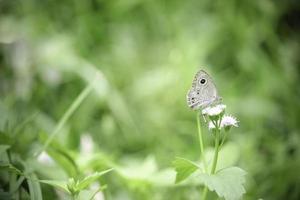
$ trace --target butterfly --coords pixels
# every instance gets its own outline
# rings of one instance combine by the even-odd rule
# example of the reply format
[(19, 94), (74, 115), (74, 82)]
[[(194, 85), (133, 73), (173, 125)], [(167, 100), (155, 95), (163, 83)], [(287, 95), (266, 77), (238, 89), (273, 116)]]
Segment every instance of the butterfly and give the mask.
[(194, 110), (202, 109), (208, 106), (221, 100), (221, 97), (218, 96), (218, 93), (215, 85), (212, 79), (208, 74), (208, 73), (203, 70), (199, 70), (196, 74), (192, 83), (192, 88), (188, 91), (187, 96), (187, 103), (190, 108)]

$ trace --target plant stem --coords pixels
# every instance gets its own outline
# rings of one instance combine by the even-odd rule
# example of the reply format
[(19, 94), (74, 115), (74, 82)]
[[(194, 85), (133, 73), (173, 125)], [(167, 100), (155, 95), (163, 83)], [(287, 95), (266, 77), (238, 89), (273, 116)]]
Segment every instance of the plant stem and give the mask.
[(205, 200), (206, 198), (208, 189), (206, 185), (203, 190), (201, 200)]
[(206, 173), (207, 171), (207, 165), (204, 153), (204, 149), (203, 138), (201, 129), (200, 118), (200, 114), (197, 114), (197, 120), (198, 134), (200, 147), (200, 151), (201, 159), (203, 160), (204, 170)]
[(77, 198), (77, 196), (73, 195), (71, 195), (71, 200), (76, 200)]
[(220, 150), (222, 146), (226, 139), (227, 135), (228, 130), (227, 132), (225, 129), (224, 134), (224, 135), (221, 141), (221, 143), (219, 147), (219, 151)]
[(93, 194), (89, 200), (93, 200), (98, 192), (102, 191), (102, 190), (106, 189), (106, 185), (103, 186), (98, 188)]
[[(200, 118), (200, 114), (201, 113), (197, 114), (197, 119), (198, 135), (200, 147), (200, 151), (201, 159), (203, 160), (204, 170), (206, 174), (207, 172), (207, 165), (204, 153), (204, 149), (203, 138), (201, 128)], [(208, 188), (205, 186), (203, 189), (201, 200), (205, 200), (207, 195)]]
[[(220, 131), (218, 127), (218, 125), (215, 127), (217, 127), (216, 130), (215, 135), (216, 133), (215, 138), (215, 149), (213, 161), (211, 170), (210, 174), (214, 174), (216, 170), (217, 163), (219, 150), (219, 146), (220, 142), (219, 143), (220, 138), (219, 140)], [(205, 200), (207, 195), (207, 186), (205, 186), (205, 188), (203, 190), (202, 196), (201, 200)]]
[(218, 127), (216, 128), (215, 143), (215, 149), (213, 161), (211, 170), (210, 174), (214, 174), (216, 170), (217, 163), (219, 150), (219, 137), (220, 131)]
[(54, 138), (59, 132), (71, 116), (79, 106), (85, 98), (86, 98), (93, 88), (93, 84), (89, 84), (78, 96), (73, 102), (71, 105), (60, 120), (58, 124), (57, 124), (55, 128), (51, 133), (47, 140), (40, 150), (40, 151), (35, 154), (35, 157), (38, 157), (43, 151), (47, 149), (47, 148)]

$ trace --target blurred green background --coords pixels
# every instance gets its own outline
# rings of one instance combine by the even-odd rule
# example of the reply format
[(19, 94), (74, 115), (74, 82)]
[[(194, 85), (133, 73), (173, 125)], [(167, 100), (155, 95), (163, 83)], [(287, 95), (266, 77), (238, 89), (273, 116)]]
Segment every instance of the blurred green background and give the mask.
[[(196, 112), (191, 111), (186, 104), (186, 95), (195, 73), (202, 67), (212, 75), (229, 113), (237, 117), (241, 126), (231, 131), (226, 146), (227, 151), (220, 159), (229, 165), (239, 166), (248, 172), (245, 199), (284, 200), (300, 199), (300, 86), (300, 4), (297, 0), (281, 1), (194, 0), (188, 1), (172, 0), (111, 0), (62, 1), (54, 0), (0, 0), (0, 144), (9, 145), (10, 162), (22, 170), (30, 169), (38, 179), (65, 180), (69, 177), (81, 176), (113, 166), (116, 170), (102, 177), (98, 184), (107, 184), (108, 188), (97, 195), (97, 199), (130, 200), (200, 199), (201, 187), (196, 185), (173, 185), (175, 173), (171, 166), (172, 160), (177, 156), (199, 161), (199, 152), (196, 121)], [(55, 137), (47, 150), (47, 154), (43, 154), (37, 159), (32, 159), (32, 155), (40, 148), (61, 118), (83, 89), (94, 81), (94, 88)], [(0, 170), (0, 191), (3, 199), (10, 199), (10, 182), (19, 177), (11, 172)], [(68, 199), (65, 194), (48, 185), (40, 184), (43, 199)], [(13, 194), (15, 199), (30, 199), (27, 182), (23, 181), (17, 191), (18, 195)], [(206, 146), (212, 146), (212, 137), (203, 123)]]

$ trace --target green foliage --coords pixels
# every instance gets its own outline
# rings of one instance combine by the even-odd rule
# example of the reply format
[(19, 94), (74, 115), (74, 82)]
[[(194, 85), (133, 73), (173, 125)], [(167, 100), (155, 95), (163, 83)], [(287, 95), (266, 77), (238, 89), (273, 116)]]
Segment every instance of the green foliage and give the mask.
[[(201, 183), (187, 180), (175, 185), (175, 172), (171, 167), (172, 159), (177, 156), (189, 158), (198, 162), (199, 152), (195, 114), (188, 109), (185, 98), (195, 72), (200, 68), (207, 70), (214, 79), (219, 93), (229, 110), (241, 123), (240, 128), (230, 132), (227, 137), (230, 144), (225, 142), (220, 152), (217, 170), (229, 166), (239, 166), (248, 172), (243, 199), (248, 200), (256, 199), (275, 200), (287, 199), (300, 200), (299, 176), (300, 156), (299, 51), (299, 3), (295, 1), (243, 1), (229, 0), (153, 1), (126, 0), (108, 1), (96, 0), (70, 1), (1, 0), (0, 5), (0, 146), (0, 199), (27, 199), (38, 197), (41, 191), (43, 200), (68, 199), (68, 194), (55, 192), (58, 186), (43, 184), (37, 180), (64, 181), (70, 179), (83, 180), (86, 174), (91, 174), (114, 167), (115, 172), (96, 180), (94, 184), (107, 185), (107, 190), (97, 193), (98, 197), (110, 200), (116, 199), (175, 200), (199, 200)], [(203, 129), (208, 169), (213, 159), (213, 142), (210, 133)], [(100, 74), (86, 98), (76, 100), (95, 78), (96, 74)], [(49, 138), (50, 142), (45, 151), (38, 157), (34, 158)], [(90, 186), (78, 195), (94, 194), (94, 188)], [(32, 183), (20, 174), (36, 176)], [(195, 171), (189, 178), (199, 172)]]
[(120, 176), (124, 178), (125, 180), (129, 182), (130, 187), (137, 188), (135, 189), (139, 190), (139, 184), (143, 185), (147, 187), (169, 187), (173, 185), (173, 181), (174, 175), (173, 170), (168, 168), (161, 170), (158, 169), (158, 164), (154, 157), (152, 156), (148, 156), (148, 157), (141, 161), (137, 161), (131, 160), (127, 163), (123, 165), (118, 167), (116, 170)]
[(30, 199), (33, 200), (41, 200), (43, 199), (43, 195), (42, 195), (40, 183), (37, 180), (37, 176), (33, 173), (31, 173), (27, 175), (27, 182), (29, 187)]
[(66, 192), (73, 196), (78, 196), (80, 192), (86, 189), (93, 183), (103, 175), (113, 170), (111, 169), (110, 169), (103, 171), (94, 173), (85, 177), (84, 179), (80, 180), (74, 180), (74, 178), (71, 178), (67, 181), (46, 180), (40, 180), (39, 182), (47, 184), (55, 187), (61, 189)]
[(215, 191), (218, 195), (219, 197), (223, 197), (227, 200), (236, 200), (241, 199), (242, 195), (246, 192), (245, 191), (243, 184), (245, 183), (245, 178), (246, 172), (243, 170), (237, 167), (230, 167), (218, 171), (216, 174), (209, 175), (204, 173), (199, 176), (200, 181), (205, 185), (212, 191)]
[(71, 193), (68, 188), (68, 185), (66, 181), (62, 181), (50, 180), (40, 180), (41, 183), (44, 183), (60, 189), (61, 189), (66, 192)]
[(22, 175), (22, 172), (18, 169), (12, 165), (8, 163), (4, 162), (0, 164), (0, 169), (7, 170), (13, 173), (20, 175)]
[(199, 169), (198, 165), (197, 165), (193, 162), (189, 160), (182, 158), (177, 158), (173, 161), (173, 165), (176, 171), (177, 172), (176, 177), (175, 183), (178, 183), (186, 179), (187, 178), (194, 172), (198, 169)]
[(0, 155), (1, 157), (3, 153), (4, 154), (6, 151), (7, 150), (11, 147), (8, 145), (0, 145)]
[(78, 182), (78, 183), (75, 187), (76, 190), (83, 190), (87, 188), (90, 184), (96, 181), (100, 177), (105, 174), (113, 170), (114, 169), (110, 169), (100, 172), (96, 172), (86, 177), (82, 180)]

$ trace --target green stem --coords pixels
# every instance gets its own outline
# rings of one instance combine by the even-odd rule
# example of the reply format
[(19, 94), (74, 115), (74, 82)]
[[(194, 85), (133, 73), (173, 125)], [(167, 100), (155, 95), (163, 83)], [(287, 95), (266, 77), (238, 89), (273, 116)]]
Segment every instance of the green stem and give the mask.
[(25, 176), (20, 176), (16, 182), (13, 188), (11, 188), (10, 193), (12, 194), (16, 192), (17, 192), (17, 191), (24, 180), (25, 178)]
[(216, 133), (215, 138), (215, 149), (213, 161), (211, 171), (210, 173), (213, 174), (215, 173), (217, 164), (219, 149), (219, 137), (220, 131), (218, 127), (216, 129), (215, 135)]
[(204, 153), (204, 149), (203, 138), (201, 129), (200, 118), (200, 114), (197, 114), (197, 121), (198, 133), (200, 148), (200, 154), (203, 161), (204, 169), (205, 172), (207, 172), (207, 165)]
[(77, 198), (77, 196), (75, 195), (71, 195), (71, 200), (76, 200)]
[[(208, 170), (207, 168), (207, 165), (204, 153), (204, 152), (203, 135), (202, 135), (200, 119), (200, 114), (201, 113), (197, 114), (197, 119), (198, 135), (200, 147), (200, 151), (201, 159), (203, 160), (204, 170), (206, 174)], [(201, 200), (205, 200), (207, 195), (208, 188), (205, 186), (203, 189)]]
[(221, 141), (221, 143), (219, 147), (219, 151), (220, 150), (222, 146), (226, 139), (227, 135), (228, 130), (227, 132), (225, 129), (224, 134), (224, 135)]
[[(216, 128), (215, 135), (215, 149), (213, 161), (211, 170), (210, 174), (214, 174), (216, 170), (217, 163), (219, 150), (220, 144), (220, 131), (219, 126), (220, 128), (220, 122), (216, 121), (217, 122), (212, 121), (214, 124)], [(206, 185), (203, 190), (202, 196), (201, 200), (205, 200), (206, 198), (208, 189)], [(202, 137), (200, 141), (200, 147), (201, 145)], [(199, 138), (200, 140), (200, 135)]]
[(206, 185), (203, 190), (201, 200), (205, 200), (207, 195), (208, 189)]
[(65, 113), (58, 123), (55, 128), (51, 133), (47, 140), (43, 146), (40, 150), (40, 151), (36, 153), (35, 157), (38, 157), (50, 144), (54, 138), (60, 131), (71, 116), (79, 106), (82, 102), (88, 95), (91, 91), (93, 87), (93, 84), (89, 84), (78, 96)]
[(97, 193), (105, 189), (106, 189), (106, 185), (102, 187), (99, 187), (93, 194), (90, 199), (91, 200), (93, 200)]

